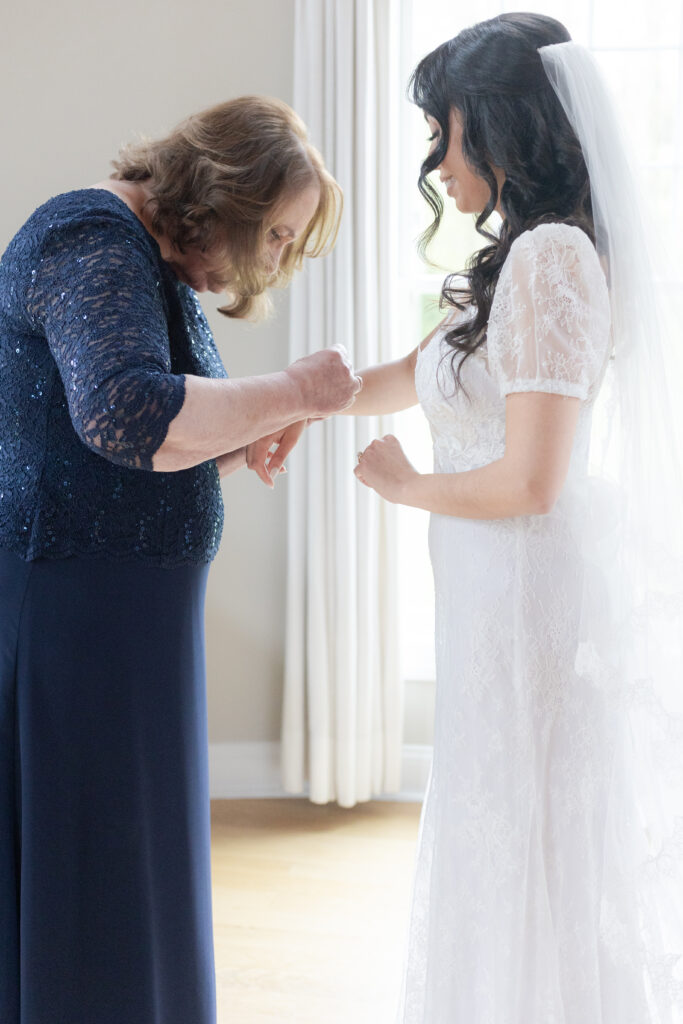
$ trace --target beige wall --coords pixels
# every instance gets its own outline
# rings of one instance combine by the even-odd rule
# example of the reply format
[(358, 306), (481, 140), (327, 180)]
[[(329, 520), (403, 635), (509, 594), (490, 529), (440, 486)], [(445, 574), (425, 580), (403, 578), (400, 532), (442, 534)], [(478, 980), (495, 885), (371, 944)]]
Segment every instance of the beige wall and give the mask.
[[(121, 144), (139, 132), (153, 135), (165, 131), (186, 114), (231, 96), (252, 92), (270, 94), (291, 102), (293, 71), (293, 0), (255, 0), (217, 3), (213, 0), (119, 0), (114, 4), (93, 0), (39, 0), (38, 4), (10, 4), (4, 9), (0, 53), (0, 124), (2, 143), (2, 202), (0, 206), (0, 252), (33, 209), (53, 194), (91, 184), (109, 175), (109, 163)], [(273, 494), (252, 475), (243, 471), (223, 483), (227, 514), (223, 545), (211, 571), (206, 613), (210, 734), (212, 742), (275, 740), (279, 733), (284, 625), (286, 479)], [(279, 369), (287, 362), (287, 298), (281, 295), (276, 318), (266, 328), (233, 323), (213, 313), (213, 303), (205, 303), (228, 373), (236, 376)]]

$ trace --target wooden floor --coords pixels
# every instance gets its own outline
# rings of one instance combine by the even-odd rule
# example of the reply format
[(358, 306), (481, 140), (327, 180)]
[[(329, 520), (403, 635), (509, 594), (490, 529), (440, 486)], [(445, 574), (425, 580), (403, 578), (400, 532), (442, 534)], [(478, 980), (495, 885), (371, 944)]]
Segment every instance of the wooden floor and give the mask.
[(335, 805), (317, 806), (303, 800), (212, 801), (212, 874), (219, 1024), (393, 1024), (400, 984), (420, 808), (417, 804), (373, 802), (346, 811)]

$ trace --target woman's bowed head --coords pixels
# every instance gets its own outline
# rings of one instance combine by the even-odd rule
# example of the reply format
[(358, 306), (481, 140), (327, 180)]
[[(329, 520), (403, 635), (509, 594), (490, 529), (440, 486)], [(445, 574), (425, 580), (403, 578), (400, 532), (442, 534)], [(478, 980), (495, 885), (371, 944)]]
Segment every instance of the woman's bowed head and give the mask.
[(145, 140), (125, 147), (114, 162), (115, 172), (103, 185), (125, 198), (157, 241), (163, 257), (180, 279), (197, 291), (227, 292), (230, 301), (219, 310), (227, 316), (260, 320), (270, 308), (266, 289), (286, 286), (305, 258), (323, 255), (334, 246), (341, 214), (343, 194), (325, 167), (321, 155), (308, 139), (305, 125), (291, 108), (278, 99), (259, 96), (244, 96), (219, 104), (187, 118), (168, 135), (158, 140)]

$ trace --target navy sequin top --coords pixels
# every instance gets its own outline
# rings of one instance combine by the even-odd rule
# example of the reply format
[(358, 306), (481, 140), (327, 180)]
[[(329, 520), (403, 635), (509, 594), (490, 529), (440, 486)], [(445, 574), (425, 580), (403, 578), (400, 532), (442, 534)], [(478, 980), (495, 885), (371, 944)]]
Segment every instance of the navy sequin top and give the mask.
[(152, 459), (184, 401), (186, 374), (214, 378), (227, 376), (195, 292), (175, 277), (150, 234), (122, 200), (105, 189), (83, 189), (56, 196), (37, 209), (13, 238), (0, 262), (0, 546), (30, 560), (40, 557), (92, 556), (165, 566), (212, 561), (218, 549), (223, 525), (223, 505), (216, 460), (175, 472), (152, 472)]

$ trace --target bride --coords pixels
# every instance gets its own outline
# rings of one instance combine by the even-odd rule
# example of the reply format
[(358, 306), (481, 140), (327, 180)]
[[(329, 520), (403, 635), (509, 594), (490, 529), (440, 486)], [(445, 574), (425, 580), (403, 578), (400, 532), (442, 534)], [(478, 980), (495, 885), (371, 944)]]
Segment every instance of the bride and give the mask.
[[(466, 272), (446, 278), (441, 297), (448, 314), (436, 330), (405, 358), (361, 372), (363, 389), (349, 413), (386, 414), (420, 402), (434, 437), (434, 473), (418, 474), (393, 436), (374, 441), (359, 455), (355, 475), (385, 499), (430, 510), (429, 548), (435, 577), (437, 693), (433, 764), (421, 820), (408, 954), (399, 1018), (402, 1024), (638, 1024), (669, 1021), (683, 999), (680, 975), (680, 862), (674, 861), (675, 835), (648, 759), (633, 739), (641, 708), (627, 699), (636, 669), (637, 631), (628, 615), (627, 567), (637, 568), (638, 532), (638, 516), (646, 506), (647, 460), (623, 423), (622, 466), (632, 488), (629, 500), (589, 472), (594, 406), (610, 389), (616, 418), (634, 383), (631, 426), (654, 423), (638, 367), (656, 351), (652, 337), (642, 345), (632, 318), (619, 319), (634, 267), (611, 201), (629, 202), (613, 185), (620, 152), (611, 144), (609, 111), (593, 61), (557, 20), (536, 14), (505, 14), (467, 29), (423, 58), (411, 78), (412, 98), (425, 114), (430, 144), (418, 185), (436, 215), (423, 245), (438, 227), (443, 204), (427, 175), (436, 171), (460, 213), (477, 215), (476, 224), (487, 244), (470, 259)], [(663, 711), (647, 735), (655, 746), (677, 721)], [(673, 896), (667, 907), (653, 897), (653, 872)], [(486, 225), (494, 210), (503, 218), (498, 234)], [(648, 865), (650, 890), (641, 885), (641, 867)], [(649, 705), (660, 709), (655, 679)]]

